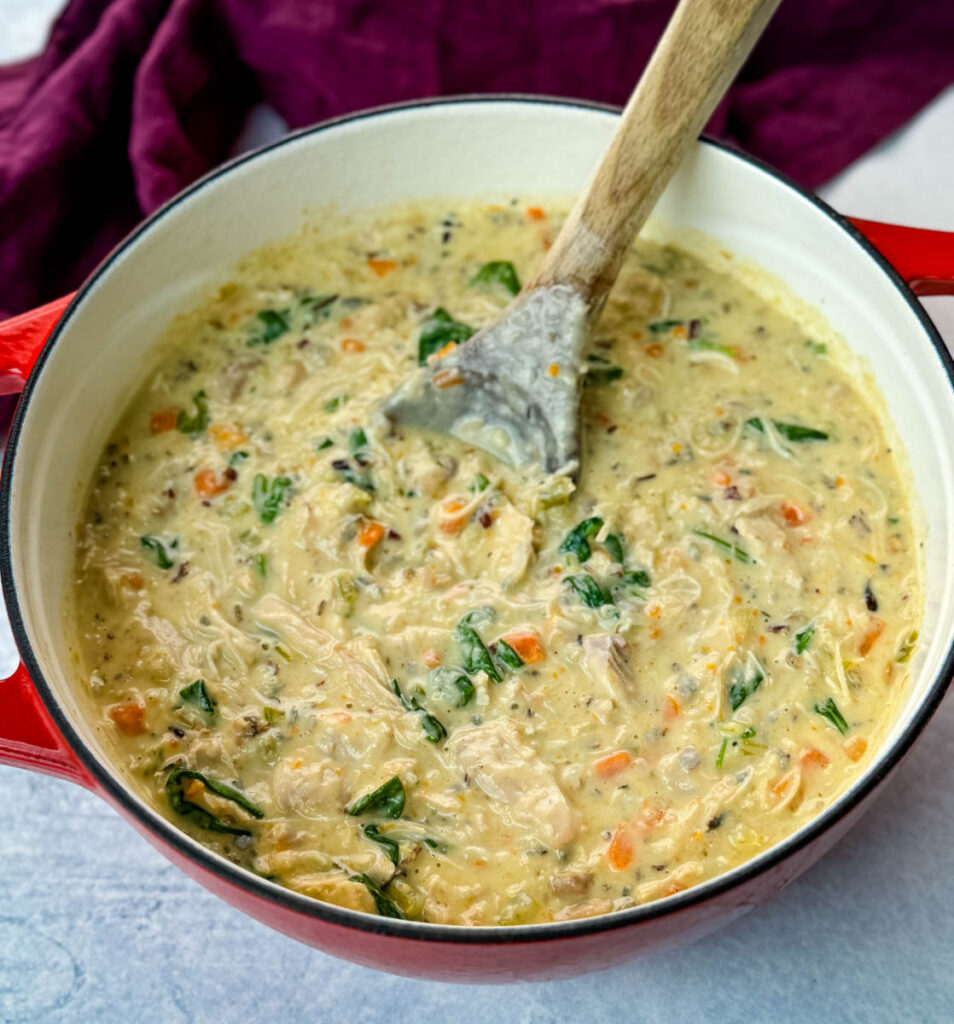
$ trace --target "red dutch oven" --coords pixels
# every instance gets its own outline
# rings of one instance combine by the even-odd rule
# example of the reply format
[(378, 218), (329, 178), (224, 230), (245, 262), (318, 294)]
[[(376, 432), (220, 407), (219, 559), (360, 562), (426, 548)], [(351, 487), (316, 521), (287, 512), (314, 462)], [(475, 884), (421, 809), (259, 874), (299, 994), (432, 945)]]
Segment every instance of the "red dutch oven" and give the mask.
[(954, 671), (954, 501), (954, 370), (950, 356), (915, 295), (954, 294), (954, 235), (844, 219), (815, 197), (758, 162), (705, 139), (692, 151), (656, 209), (670, 231), (700, 230), (742, 259), (754, 261), (817, 309), (844, 336), (884, 394), (911, 471), (925, 543), (922, 571), (926, 608), (920, 646), (903, 706), (893, 730), (855, 783), (809, 825), (727, 874), (668, 898), (603, 917), (509, 928), (447, 926), (374, 917), (311, 900), (236, 866), (197, 843), (137, 796), (106, 757), (79, 696), (80, 681), (63, 618), (73, 572), (74, 532), (98, 453), (149, 367), (151, 347), (173, 313), (199, 300), (243, 254), (294, 231), (306, 211), (328, 202), (345, 213), (414, 199), (568, 195), (578, 191), (611, 136), (617, 112), (603, 107), (532, 97), (475, 97), (398, 106), (355, 114), (290, 136), (209, 174), (155, 213), (115, 250), (74, 295), (0, 324), (0, 393), (23, 392), (8, 442), (0, 493), (0, 566), (3, 588), (22, 664), (0, 687), (0, 761), (71, 780), (101, 795), (163, 854), (217, 895), (264, 923), (328, 953), (399, 974), (467, 982), (545, 979), (613, 966), (643, 951), (696, 938), (730, 921), (787, 885), (848, 830), (910, 747), (940, 702)]

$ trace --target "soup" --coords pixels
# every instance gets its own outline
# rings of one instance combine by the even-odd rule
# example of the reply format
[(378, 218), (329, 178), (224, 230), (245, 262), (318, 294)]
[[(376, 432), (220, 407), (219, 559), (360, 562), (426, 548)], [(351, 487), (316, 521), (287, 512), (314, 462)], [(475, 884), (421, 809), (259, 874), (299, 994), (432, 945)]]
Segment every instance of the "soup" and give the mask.
[(597, 915), (669, 896), (737, 866), (806, 824), (855, 779), (891, 724), (905, 685), (922, 609), (910, 502), (873, 387), (839, 358), (839, 343), (812, 334), (781, 309), (683, 247), (637, 242), (589, 344), (581, 407), (582, 469), (577, 479), (509, 468), (457, 439), (387, 424), (377, 406), (413, 369), (489, 322), (536, 269), (565, 211), (516, 200), (497, 204), (427, 204), (384, 211), (336, 232), (307, 229), (246, 259), (215, 295), (171, 324), (150, 376), (120, 420), (98, 464), (79, 531), (72, 616), (82, 677), (96, 721), (125, 776), (173, 822), (229, 859), (308, 896), (370, 913), (460, 925), (525, 924)]

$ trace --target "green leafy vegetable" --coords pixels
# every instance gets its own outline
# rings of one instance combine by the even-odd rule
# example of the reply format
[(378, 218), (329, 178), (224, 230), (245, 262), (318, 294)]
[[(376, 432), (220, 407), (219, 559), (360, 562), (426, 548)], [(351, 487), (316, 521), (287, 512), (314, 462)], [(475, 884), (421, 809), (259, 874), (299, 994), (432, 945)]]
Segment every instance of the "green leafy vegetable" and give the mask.
[(270, 524), (274, 522), (286, 502), (287, 492), (292, 485), (290, 478), (283, 476), (277, 477), (269, 481), (267, 477), (262, 474), (258, 474), (254, 477), (252, 492), (252, 501), (263, 523)]
[(280, 725), (286, 718), (286, 711), (270, 706), (263, 706), (263, 716), (266, 722), (270, 726)]
[(181, 690), (179, 694), (180, 699), (183, 703), (191, 705), (208, 715), (215, 715), (216, 702), (209, 694), (204, 680), (199, 679)]
[(737, 710), (745, 700), (756, 692), (765, 678), (764, 670), (754, 655), (750, 654), (744, 664), (736, 662), (728, 674), (729, 687), (728, 692), (729, 701), (732, 711)]
[(698, 337), (689, 340), (689, 349), (697, 351), (714, 351), (735, 359), (735, 352), (729, 347), (715, 341), (714, 339), (706, 337)]
[(349, 440), (349, 447), (352, 452), (358, 452), (368, 446), (368, 440), (365, 432), (361, 427), (357, 427), (351, 433)]
[(382, 847), (390, 860), (396, 867), (399, 862), (399, 845), (397, 841), (393, 839), (381, 834), (376, 824), (367, 824), (362, 829), (363, 833), (368, 839)]
[(424, 365), (428, 357), (444, 348), (448, 343), (459, 344), (469, 339), (474, 334), (474, 329), (465, 324), (454, 320), (443, 307), (438, 307), (429, 319), (424, 324), (419, 337), (418, 356), (419, 364)]
[(200, 390), (192, 397), (195, 410), (191, 416), (184, 410), (179, 411), (176, 422), (176, 429), (185, 434), (197, 434), (203, 432), (209, 424), (209, 418), (207, 399), (205, 392)]
[(684, 321), (676, 319), (664, 319), (666, 320), (655, 321), (648, 324), (648, 327), (651, 333), (666, 333), (670, 331), (675, 327), (680, 326), (684, 326)]
[(471, 280), (471, 284), (493, 284), (500, 285), (512, 295), (517, 295), (521, 289), (521, 285), (518, 276), (512, 263), (508, 261), (492, 261), (483, 265), (477, 273)]
[(476, 630), (464, 618), (458, 625), (456, 631), (456, 636), (461, 647), (465, 670), (469, 675), (473, 675), (480, 671), (484, 671), (495, 682), (501, 682), (501, 676), (490, 654)]
[(421, 724), (428, 741), (436, 743), (447, 737), (446, 729), (440, 721), (428, 713), (414, 696), (406, 696), (402, 691), (396, 679), (392, 679), (391, 688), (406, 711), (420, 715)]
[(228, 463), (230, 467), (236, 467), (249, 458), (249, 452), (242, 450), (232, 452)]
[(581, 564), (587, 561), (591, 555), (591, 548), (587, 540), (594, 536), (602, 528), (604, 521), (601, 517), (591, 517), (582, 521), (569, 532), (559, 547), (560, 552), (573, 554)]
[(351, 881), (363, 884), (371, 894), (374, 899), (378, 914), (385, 917), (400, 919), (405, 919), (406, 915), (401, 910), (384, 892), (380, 886), (366, 874), (361, 874), (350, 877)]
[(427, 688), (438, 695), (440, 699), (454, 707), (462, 707), (467, 705), (474, 696), (475, 688), (468, 676), (459, 670), (447, 667), (440, 667), (429, 671), (427, 678)]
[(581, 600), (588, 606), (592, 608), (597, 608), (614, 603), (613, 599), (593, 577), (584, 573), (564, 578), (563, 582), (568, 585)]
[(624, 585), (643, 589), (651, 586), (651, 577), (647, 571), (641, 569), (624, 572), (621, 578)]
[(909, 660), (915, 648), (919, 636), (918, 631), (914, 630), (906, 635), (901, 641), (897, 649), (895, 660), (898, 663), (904, 663)]
[(722, 768), (724, 758), (728, 745), (728, 737), (723, 737), (720, 748), (715, 763), (717, 768)]
[(172, 568), (175, 563), (170, 552), (178, 547), (178, 538), (166, 543), (157, 537), (149, 535), (140, 536), (141, 546), (151, 552), (158, 567), (162, 569)]
[(469, 486), (468, 490), (472, 493), (482, 492), (488, 488), (490, 484), (489, 479), (481, 472), (479, 472)]
[(623, 376), (623, 368), (612, 363), (607, 359), (594, 353), (587, 357), (589, 365), (585, 369), (584, 384), (604, 384), (617, 380)]
[(265, 553), (258, 553), (253, 556), (253, 563), (258, 574), (264, 579), (267, 575), (267, 561)]
[(849, 728), (848, 724), (844, 717), (838, 708), (833, 698), (829, 697), (826, 701), (814, 704), (814, 710), (828, 720), (842, 735), (846, 734)]
[(801, 655), (809, 648), (814, 636), (816, 627), (814, 622), (811, 622), (794, 635), (796, 654)]
[(337, 409), (347, 401), (347, 396), (336, 396), (325, 401), (322, 406), (323, 411), (329, 413), (336, 411)]
[(817, 343), (813, 345), (813, 350), (816, 355), (823, 355), (827, 353), (827, 344), (823, 343)]
[(614, 562), (621, 564), (625, 561), (624, 544), (624, 536), (620, 533), (611, 533), (604, 539), (604, 546)]
[(349, 815), (356, 816), (375, 811), (379, 811), (386, 817), (393, 819), (399, 818), (403, 812), (406, 798), (404, 786), (399, 776), (394, 776), (375, 790), (364, 795), (354, 802), (348, 810)]
[[(816, 440), (828, 440), (829, 436), (826, 432), (813, 428), (800, 425), (772, 420), (773, 425), (780, 436), (791, 442), (802, 442)], [(746, 426), (764, 434), (764, 425), (760, 417), (753, 417), (746, 420)]]
[(325, 450), (333, 446), (334, 442), (331, 437), (326, 437), (315, 445), (317, 451)]
[(222, 821), (206, 809), (190, 800), (186, 795), (186, 783), (191, 780), (197, 781), (215, 795), (230, 800), (256, 819), (264, 818), (264, 812), (245, 797), (242, 793), (227, 785), (197, 772), (179, 766), (173, 769), (166, 781), (165, 788), (169, 804), (174, 811), (201, 827), (211, 831), (236, 835), (252, 835), (248, 828), (231, 825)]
[(494, 653), (497, 660), (505, 666), (513, 670), (521, 668), (524, 663), (519, 654), (505, 641), (501, 639), (496, 642)]
[(272, 343), (279, 337), (288, 331), (290, 326), (288, 310), (281, 310), (266, 309), (259, 312), (255, 315), (262, 326), (258, 332), (248, 339), (247, 346), (267, 345)]
[(708, 540), (726, 552), (732, 555), (739, 562), (746, 565), (750, 565), (755, 564), (755, 561), (747, 551), (739, 545), (724, 539), (701, 529), (692, 529), (692, 533), (700, 537)]

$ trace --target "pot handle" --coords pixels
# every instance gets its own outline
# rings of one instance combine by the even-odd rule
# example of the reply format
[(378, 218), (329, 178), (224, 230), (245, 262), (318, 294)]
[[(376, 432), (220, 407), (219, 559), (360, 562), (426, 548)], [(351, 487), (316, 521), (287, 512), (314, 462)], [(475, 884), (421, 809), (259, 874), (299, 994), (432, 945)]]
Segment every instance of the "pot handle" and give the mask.
[(873, 244), (905, 280), (917, 296), (954, 295), (954, 232), (914, 228), (854, 218), (847, 219)]
[(0, 682), (0, 763), (30, 769), (72, 781), (91, 789), (95, 788), (93, 781), (52, 721), (24, 666), (20, 664), (14, 674)]
[(75, 292), (47, 304), (0, 322), (0, 395), (18, 394), (23, 390), (28, 376), (46, 340), (72, 300)]

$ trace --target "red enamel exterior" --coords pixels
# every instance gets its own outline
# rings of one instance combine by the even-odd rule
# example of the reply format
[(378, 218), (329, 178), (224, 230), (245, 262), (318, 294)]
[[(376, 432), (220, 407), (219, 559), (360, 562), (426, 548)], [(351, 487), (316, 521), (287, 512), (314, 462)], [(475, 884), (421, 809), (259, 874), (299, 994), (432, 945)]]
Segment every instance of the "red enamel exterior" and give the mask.
[[(184, 871), (232, 905), (285, 934), (331, 954), (368, 966), (406, 975), (469, 983), (544, 980), (612, 967), (641, 953), (684, 943), (707, 934), (777, 893), (822, 855), (852, 826), (871, 800), (876, 788), (820, 835), (740, 883), (718, 890), (706, 899), (682, 905), (677, 901), (657, 914), (618, 926), (560, 936), (544, 925), (536, 936), (514, 939), (507, 929), (490, 929), (488, 939), (467, 929), (451, 930), (425, 926), (408, 935), (391, 934), (308, 913), (268, 884), (240, 885), (189, 853), (188, 847), (166, 842), (146, 821), (96, 782), (61, 735), (22, 665), (11, 677), (0, 682), (0, 762), (63, 777), (93, 790), (113, 804), (147, 840)], [(954, 235), (858, 220), (852, 221), (882, 252), (914, 290), (921, 295), (954, 294)], [(0, 395), (20, 391), (41, 348), (73, 296), (67, 297), (0, 324)]]

